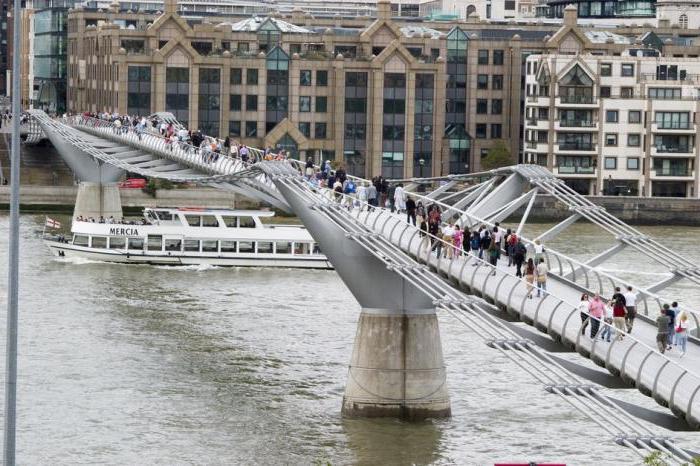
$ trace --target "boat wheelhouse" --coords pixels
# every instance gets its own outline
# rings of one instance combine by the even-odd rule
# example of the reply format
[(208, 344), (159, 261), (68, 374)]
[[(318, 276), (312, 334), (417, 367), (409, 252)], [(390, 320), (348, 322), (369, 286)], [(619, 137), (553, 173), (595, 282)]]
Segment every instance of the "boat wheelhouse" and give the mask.
[(60, 257), (74, 257), (111, 262), (174, 265), (257, 266), (262, 267), (333, 268), (321, 252), (308, 231), (302, 226), (263, 223), (261, 219), (274, 217), (274, 212), (251, 210), (220, 210), (196, 208), (145, 208), (141, 221), (100, 223), (93, 220), (77, 219), (73, 221), (70, 240), (46, 239), (47, 244), (54, 255)]

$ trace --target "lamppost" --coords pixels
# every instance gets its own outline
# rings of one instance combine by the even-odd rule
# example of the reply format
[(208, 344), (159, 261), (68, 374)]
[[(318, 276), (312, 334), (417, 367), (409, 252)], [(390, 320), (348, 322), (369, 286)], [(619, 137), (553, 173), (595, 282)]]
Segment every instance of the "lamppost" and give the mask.
[[(419, 174), (420, 178), (423, 178), (423, 169), (425, 164), (425, 160), (421, 157), (418, 161), (419, 165)], [(418, 187), (418, 191), (421, 192), (425, 192), (425, 185), (421, 183)]]

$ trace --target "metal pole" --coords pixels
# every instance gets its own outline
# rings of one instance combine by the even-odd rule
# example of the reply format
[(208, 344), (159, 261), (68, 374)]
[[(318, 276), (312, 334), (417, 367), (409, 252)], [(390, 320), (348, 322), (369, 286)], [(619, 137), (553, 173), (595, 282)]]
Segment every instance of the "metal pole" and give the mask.
[(20, 0), (14, 0), (13, 19), (13, 58), (12, 81), (12, 123), (11, 146), (11, 171), (10, 180), (11, 188), (8, 277), (7, 321), (5, 396), (4, 453), (4, 466), (15, 466), (16, 426), (16, 399), (17, 365), (18, 298), (19, 278), (18, 272), (19, 264), (19, 196), (20, 172), (19, 168), (20, 158), (20, 83), (21, 65), (20, 28), (21, 4)]

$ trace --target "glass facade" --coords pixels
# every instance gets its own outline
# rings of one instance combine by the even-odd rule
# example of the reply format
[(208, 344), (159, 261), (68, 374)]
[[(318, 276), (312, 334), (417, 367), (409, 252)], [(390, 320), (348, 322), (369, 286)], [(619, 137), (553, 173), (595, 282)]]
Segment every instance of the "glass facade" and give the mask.
[(366, 142), (368, 79), (368, 72), (346, 72), (345, 76), (344, 143), (343, 150), (347, 173), (359, 176), (365, 176), (366, 164)]
[(449, 164), (446, 171), (450, 174), (465, 173), (469, 172), (469, 160), (470, 138), (466, 129), (466, 93), (468, 37), (460, 28), (453, 28), (447, 36), (447, 70), (448, 76), (446, 94), (445, 136), (448, 140), (449, 148)]
[(149, 115), (151, 112), (151, 66), (128, 66), (128, 82), (127, 111), (129, 115)]
[(403, 178), (405, 147), (404, 139), (405, 135), (406, 105), (406, 75), (402, 73), (384, 73), (383, 104), (382, 167), (381, 173), (385, 178)]
[(168, 67), (166, 70), (166, 111), (173, 113), (176, 119), (187, 126), (189, 119), (189, 68), (185, 67)]
[(266, 128), (266, 133), (268, 133), (281, 121), (288, 116), (289, 84), (289, 57), (280, 47), (275, 47), (268, 53), (266, 62), (267, 74)]
[(220, 106), (221, 84), (221, 71), (217, 68), (199, 68), (199, 94), (198, 103), (199, 129), (206, 134), (219, 136), (220, 131)]
[(586, 0), (577, 2), (565, 1), (548, 2), (547, 16), (553, 18), (562, 18), (564, 8), (571, 3), (577, 6), (579, 18), (614, 18), (655, 17), (655, 1), (651, 0), (615, 0), (595, 1)]
[(414, 165), (413, 176), (422, 177), (427, 177), (432, 176), (432, 164), (433, 156), (432, 152), (433, 138), (434, 92), (434, 83), (435, 79), (433, 74), (416, 74), (415, 89), (414, 135)]

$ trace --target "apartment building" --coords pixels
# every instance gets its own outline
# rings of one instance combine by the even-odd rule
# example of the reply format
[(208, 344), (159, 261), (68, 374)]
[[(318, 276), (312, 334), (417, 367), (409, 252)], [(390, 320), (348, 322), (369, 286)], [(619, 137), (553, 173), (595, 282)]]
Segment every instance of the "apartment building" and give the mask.
[(555, 52), (528, 57), (526, 65), (525, 161), (546, 166), (578, 192), (586, 194), (698, 197), (698, 112), (700, 108), (700, 62), (696, 55), (683, 57), (663, 53), (659, 48), (632, 43), (621, 54), (579, 54), (574, 51), (589, 38), (574, 28), (564, 29), (566, 47)]

